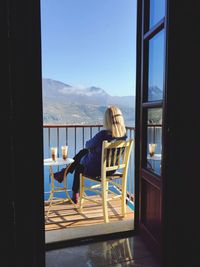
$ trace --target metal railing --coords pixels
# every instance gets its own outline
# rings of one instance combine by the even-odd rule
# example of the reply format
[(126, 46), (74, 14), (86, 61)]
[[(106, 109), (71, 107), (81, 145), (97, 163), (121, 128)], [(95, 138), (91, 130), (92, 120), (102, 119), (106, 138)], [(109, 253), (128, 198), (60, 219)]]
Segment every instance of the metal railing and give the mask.
[[(86, 141), (93, 137), (96, 133), (103, 129), (103, 125), (43, 125), (44, 153), (44, 158), (50, 157), (50, 148), (55, 145), (58, 149), (58, 156), (62, 155), (61, 154), (61, 145), (68, 145), (69, 157), (73, 157), (78, 151), (84, 147)], [(134, 202), (134, 149), (132, 149), (131, 157), (130, 159), (128, 172), (127, 189), (127, 196), (130, 202)], [(134, 127), (126, 127), (128, 139), (134, 139), (134, 135), (135, 131)]]

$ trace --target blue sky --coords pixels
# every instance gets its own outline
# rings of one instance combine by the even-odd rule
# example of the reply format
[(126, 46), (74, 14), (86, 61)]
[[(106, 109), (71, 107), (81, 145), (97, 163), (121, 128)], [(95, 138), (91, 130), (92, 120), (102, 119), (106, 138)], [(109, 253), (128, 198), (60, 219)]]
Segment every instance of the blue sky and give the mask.
[(41, 0), (41, 23), (42, 45), (42, 74), (44, 78), (50, 78), (61, 81), (74, 86), (95, 86), (100, 87), (112, 95), (135, 95), (136, 47), (136, 0)]

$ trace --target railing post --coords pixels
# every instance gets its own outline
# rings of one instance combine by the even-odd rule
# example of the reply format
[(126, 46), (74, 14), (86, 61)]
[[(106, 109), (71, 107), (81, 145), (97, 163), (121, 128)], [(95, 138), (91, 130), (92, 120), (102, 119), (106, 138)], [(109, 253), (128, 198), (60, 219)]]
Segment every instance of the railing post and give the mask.
[[(50, 128), (48, 128), (48, 154), (50, 158)], [(51, 182), (51, 176), (49, 172), (49, 185)]]
[(57, 148), (58, 146), (57, 153), (57, 157), (59, 157), (59, 127), (57, 127)]
[(82, 132), (82, 146), (84, 149), (85, 141), (84, 130), (84, 126), (83, 125)]
[(50, 158), (50, 128), (48, 128), (48, 152)]
[(77, 140), (77, 136), (76, 127), (75, 125), (75, 156), (76, 154), (76, 150), (77, 142), (76, 144)]
[(66, 145), (68, 145), (68, 127), (64, 128), (66, 129)]

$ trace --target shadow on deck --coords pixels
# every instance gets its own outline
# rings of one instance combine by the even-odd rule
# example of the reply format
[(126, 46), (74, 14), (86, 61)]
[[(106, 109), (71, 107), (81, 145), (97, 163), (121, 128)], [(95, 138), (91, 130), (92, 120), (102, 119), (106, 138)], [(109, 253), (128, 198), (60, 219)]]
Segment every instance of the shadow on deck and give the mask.
[[(56, 204), (56, 201), (51, 208), (51, 211), (48, 218), (45, 223), (46, 243), (56, 242), (57, 241), (73, 239), (83, 237), (112, 233), (116, 232), (133, 230), (134, 211), (127, 205), (127, 210), (125, 218), (121, 216), (121, 210), (120, 199), (115, 199), (108, 204), (109, 218), (111, 222), (104, 224), (102, 206), (91, 202), (87, 200), (84, 201), (83, 213), (79, 213), (78, 209), (74, 205), (69, 202), (65, 202)], [(91, 199), (97, 200), (100, 198), (97, 196), (90, 196)], [(45, 212), (47, 209), (49, 205), (45, 204)]]

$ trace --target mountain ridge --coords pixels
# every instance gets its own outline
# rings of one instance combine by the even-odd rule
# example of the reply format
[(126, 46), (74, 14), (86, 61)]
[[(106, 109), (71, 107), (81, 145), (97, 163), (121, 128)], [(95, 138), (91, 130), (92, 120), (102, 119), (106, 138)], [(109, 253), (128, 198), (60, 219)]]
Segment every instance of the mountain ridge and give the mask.
[[(106, 91), (101, 88), (94, 86), (88, 87), (84, 87), (72, 86), (56, 80), (43, 78), (42, 82), (43, 92), (43, 97), (53, 97), (59, 99), (65, 99), (66, 102), (80, 103), (89, 104), (110, 105), (117, 104), (123, 101), (123, 105), (133, 106), (133, 102), (135, 101), (135, 97), (133, 96), (113, 96), (109, 95)], [(80, 100), (80, 96), (82, 97)]]
[[(42, 78), (43, 100), (43, 122), (47, 124), (102, 124), (103, 120), (103, 116), (106, 109), (109, 106), (115, 105), (119, 107), (124, 115), (125, 123), (128, 126), (135, 126), (135, 96), (112, 96), (105, 91), (101, 88), (95, 86), (87, 87), (74, 86), (58, 81), (48, 78)], [(154, 86), (149, 89), (149, 97), (154, 99), (155, 97), (161, 100), (162, 96), (162, 91), (158, 87)]]
[(43, 94), (43, 123), (54, 124), (58, 123), (65, 124), (102, 124), (103, 120), (103, 115), (108, 105), (117, 105), (122, 111), (125, 119), (129, 124), (134, 125), (134, 103), (135, 99), (134, 96), (113, 96), (109, 95), (106, 91), (96, 86), (86, 87), (79, 88), (56, 80), (43, 78), (42, 82)]

